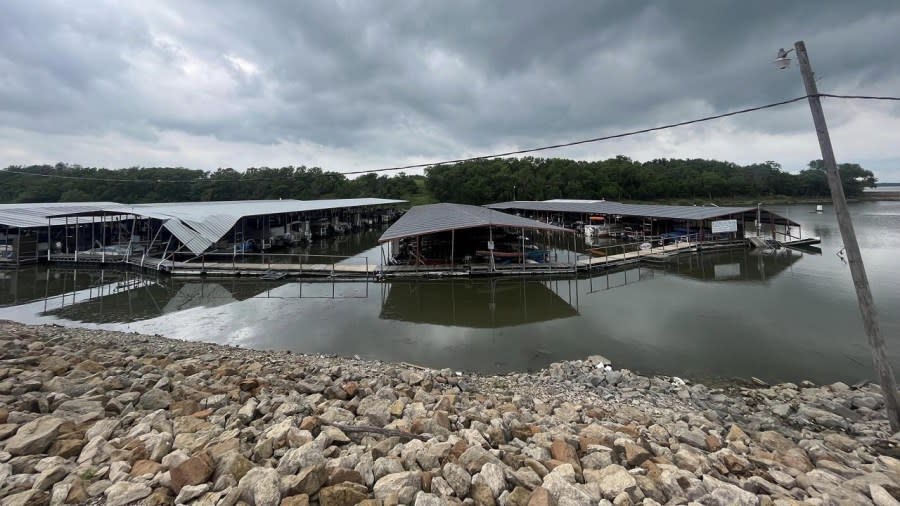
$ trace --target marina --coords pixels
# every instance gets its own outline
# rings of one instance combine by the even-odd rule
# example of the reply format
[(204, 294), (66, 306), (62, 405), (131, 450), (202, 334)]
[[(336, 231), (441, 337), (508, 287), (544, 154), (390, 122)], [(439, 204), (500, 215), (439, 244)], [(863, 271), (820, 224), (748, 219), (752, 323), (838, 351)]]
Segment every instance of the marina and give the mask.
[[(635, 263), (663, 262), (674, 255), (693, 254), (704, 249), (741, 248), (780, 248), (783, 244), (807, 247), (817, 242), (818, 238), (803, 238), (800, 224), (762, 207), (753, 208), (639, 205), (583, 200), (518, 201), (479, 206), (431, 204), (402, 211), (405, 201), (384, 199), (339, 199), (316, 201), (281, 200), (143, 204), (129, 205), (106, 203), (1, 205), (0, 265), (14, 267), (44, 261), (60, 264), (107, 266), (114, 265), (177, 276), (244, 276), (278, 279), (285, 277), (308, 278), (373, 279), (461, 276), (566, 276), (583, 272), (616, 270)], [(358, 231), (388, 227), (379, 240), (380, 248), (371, 255), (352, 258), (293, 253), (296, 246), (332, 236), (352, 235)]]
[[(786, 248), (713, 248), (626, 264), (616, 269), (583, 270), (550, 275), (430, 276), (385, 278), (328, 276), (263, 279), (259, 276), (175, 276), (156, 271), (70, 263), (32, 264), (0, 273), (0, 318), (23, 322), (130, 331), (254, 348), (343, 355), (486, 372), (537, 370), (555, 361), (579, 359), (598, 352), (622, 367), (647, 373), (672, 374), (689, 378), (758, 377), (768, 381), (846, 381), (849, 385), (872, 376), (866, 338), (858, 324), (853, 287), (846, 264), (838, 255), (841, 241), (832, 214), (815, 214), (813, 204), (773, 208), (779, 214), (794, 217), (808, 232), (821, 238), (821, 254)], [(897, 202), (869, 202), (851, 205), (881, 314), (885, 335), (900, 334), (900, 316), (888, 309), (900, 304), (895, 252), (900, 245), (900, 209)], [(298, 258), (321, 259), (329, 265), (362, 264), (381, 255), (379, 241), (386, 227), (316, 240), (295, 250)], [(581, 240), (577, 252), (582, 260), (602, 261)], [(900, 349), (894, 339), (888, 342), (889, 358), (900, 366)]]

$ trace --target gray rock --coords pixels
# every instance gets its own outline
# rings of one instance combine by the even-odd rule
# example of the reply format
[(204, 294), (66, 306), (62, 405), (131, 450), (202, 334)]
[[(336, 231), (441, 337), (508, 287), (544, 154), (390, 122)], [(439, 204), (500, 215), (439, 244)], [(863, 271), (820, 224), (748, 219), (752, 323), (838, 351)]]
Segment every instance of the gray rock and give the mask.
[(229, 398), (227, 394), (217, 394), (205, 398), (201, 400), (200, 404), (201, 408), (207, 409), (211, 409), (214, 411), (222, 407), (223, 407), (229, 403)]
[(155, 461), (160, 462), (162, 458), (170, 453), (174, 440), (174, 438), (172, 434), (168, 432), (159, 432), (151, 434), (142, 439), (145, 447), (149, 454), (148, 459)]
[(313, 381), (299, 381), (296, 385), (297, 391), (303, 394), (309, 394), (320, 393), (325, 390), (325, 386), (321, 383)]
[(8, 496), (2, 499), (2, 506), (42, 506), (48, 504), (49, 496), (45, 491), (29, 490)]
[(369, 396), (361, 400), (356, 411), (358, 415), (367, 417), (373, 423), (383, 426), (387, 424), (391, 421), (392, 416), (390, 412), (391, 400), (375, 396)]
[(392, 457), (383, 457), (376, 460), (373, 465), (373, 472), (375, 481), (389, 474), (399, 473), (405, 471), (402, 463), (398, 458)]
[(319, 464), (301, 469), (296, 475), (283, 476), (281, 479), (281, 488), (283, 495), (290, 496), (300, 494), (315, 495), (319, 490), (328, 480), (328, 473), (323, 462)]
[(105, 411), (102, 403), (98, 401), (85, 400), (79, 399), (73, 399), (61, 403), (53, 413), (54, 416), (70, 420), (76, 425), (81, 425), (89, 421), (102, 418), (104, 417)]
[(277, 469), (278, 473), (284, 475), (297, 473), (299, 469), (317, 465), (318, 464), (324, 464), (325, 460), (322, 448), (314, 441), (306, 444), (298, 448), (291, 449), (286, 452), (279, 462)]
[(146, 485), (138, 483), (134, 483), (121, 481), (110, 486), (105, 490), (106, 502), (106, 506), (124, 506), (130, 504), (146, 497), (152, 493), (152, 489)]
[(803, 404), (798, 407), (796, 415), (812, 421), (824, 427), (835, 429), (847, 429), (850, 423), (844, 418), (831, 412), (812, 407), (806, 404)]
[(150, 410), (164, 409), (168, 408), (172, 401), (171, 395), (167, 392), (163, 390), (154, 388), (149, 390), (142, 394), (138, 403), (138, 404), (141, 409)]
[(431, 486), (431, 491), (436, 494), (440, 496), (451, 496), (455, 494), (454, 490), (445, 479), (441, 476), (437, 476), (432, 479)]
[(881, 486), (876, 484), (869, 484), (869, 494), (876, 506), (900, 506), (900, 502), (896, 499)]
[(120, 424), (120, 419), (116, 418), (107, 418), (98, 421), (93, 424), (90, 429), (87, 430), (85, 434), (85, 439), (90, 440), (99, 435), (105, 439), (109, 439), (115, 430)]
[(255, 506), (279, 506), (281, 498), (279, 473), (275, 469), (267, 468), (257, 467), (250, 470), (239, 482), (238, 488), (241, 492), (241, 498), (246, 501)]
[(87, 486), (86, 490), (88, 495), (91, 497), (97, 497), (103, 494), (107, 489), (111, 487), (112, 483), (110, 480), (97, 480)]
[(443, 506), (446, 502), (437, 496), (423, 491), (420, 491), (416, 494), (415, 499), (414, 506)]
[(175, 500), (175, 504), (185, 504), (194, 499), (206, 493), (210, 488), (209, 482), (197, 485), (185, 485), (178, 494)]
[(734, 485), (718, 480), (705, 474), (702, 479), (702, 483), (710, 492), (697, 501), (703, 504), (713, 506), (758, 506), (759, 500), (755, 494), (746, 491)]
[(556, 467), (549, 474), (544, 477), (542, 487), (548, 491), (555, 501), (559, 504), (568, 504), (575, 505), (579, 504), (588, 505), (594, 502), (591, 496), (586, 489), (576, 483), (576, 479), (574, 469), (571, 464), (566, 463)]
[(115, 483), (124, 479), (128, 477), (131, 470), (131, 465), (126, 461), (117, 461), (111, 463), (109, 467), (109, 479)]
[(417, 471), (404, 471), (406, 472), (395, 473), (384, 476), (376, 482), (373, 488), (374, 494), (376, 498), (383, 498), (400, 490), (405, 487), (412, 487), (416, 490), (421, 490), (421, 473)]
[(471, 475), (462, 467), (455, 463), (446, 463), (442, 469), (442, 476), (454, 490), (456, 494), (456, 496), (462, 498), (467, 496), (471, 482)]
[(59, 429), (65, 422), (63, 419), (52, 416), (45, 416), (29, 422), (20, 427), (14, 436), (13, 436), (6, 441), (5, 450), (14, 456), (19, 455), (28, 455), (42, 453), (53, 443), (59, 433)]
[(49, 500), (52, 505), (59, 505), (64, 504), (72, 488), (72, 483), (58, 482), (53, 485)]
[(28, 489), (32, 488), (38, 475), (39, 474), (25, 473), (13, 474), (6, 479), (3, 484), (4, 488), (8, 490), (15, 490)]
[(353, 413), (346, 409), (335, 406), (330, 406), (318, 417), (323, 421), (327, 423), (344, 423), (353, 421), (355, 417), (354, 417)]
[(77, 460), (79, 464), (92, 461), (100, 451), (101, 447), (107, 443), (105, 439), (99, 436), (97, 436), (89, 441), (83, 448)]
[(238, 411), (235, 416), (240, 421), (245, 424), (253, 420), (258, 405), (258, 401), (254, 398), (251, 398), (245, 402), (245, 403)]
[(499, 465), (492, 463), (487, 463), (481, 468), (480, 472), (473, 476), (472, 481), (473, 484), (482, 483), (488, 487), (493, 494), (495, 499), (506, 489), (507, 485), (503, 468)]
[(585, 470), (584, 475), (585, 481), (594, 482), (598, 484), (601, 492), (606, 499), (611, 500), (623, 492), (631, 492), (636, 488), (637, 483), (634, 477), (623, 467), (617, 464), (613, 464), (599, 470)]
[(40, 472), (32, 486), (34, 490), (46, 491), (51, 489), (54, 485), (65, 477), (69, 471), (69, 467), (64, 465), (56, 465)]
[(489, 463), (500, 464), (500, 460), (495, 456), (483, 448), (476, 446), (471, 446), (459, 457), (459, 464), (463, 466), (469, 473), (474, 473), (481, 469), (485, 464)]

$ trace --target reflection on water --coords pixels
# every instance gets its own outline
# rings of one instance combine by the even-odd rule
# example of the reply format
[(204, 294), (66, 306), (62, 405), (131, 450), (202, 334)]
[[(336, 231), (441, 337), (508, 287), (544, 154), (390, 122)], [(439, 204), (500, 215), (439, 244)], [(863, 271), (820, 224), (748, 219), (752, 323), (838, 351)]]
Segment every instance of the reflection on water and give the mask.
[[(59, 323), (149, 333), (259, 348), (342, 354), (485, 372), (539, 369), (554, 361), (602, 353), (620, 366), (647, 372), (699, 377), (759, 376), (769, 380), (857, 381), (871, 376), (869, 354), (846, 267), (835, 254), (840, 248), (832, 216), (812, 214), (792, 206), (790, 215), (823, 237), (821, 256), (787, 249), (769, 253), (749, 250), (715, 251), (677, 257), (670, 262), (573, 280), (505, 279), (461, 279), (398, 281), (385, 283), (269, 281), (245, 278), (187, 279), (114, 271), (77, 270), (36, 266), (17, 271), (0, 271), (0, 318), (34, 323)], [(900, 284), (895, 253), (900, 247), (900, 203), (856, 205), (857, 225), (892, 361), (898, 363)], [(372, 249), (377, 233), (310, 247), (307, 253), (347, 256)]]
[(483, 281), (460, 280), (384, 283), (384, 295), (380, 315), (381, 319), (413, 323), (474, 328), (493, 328), (508, 327), (577, 316), (577, 290), (572, 290), (573, 283), (563, 282), (569, 294), (558, 293), (560, 281), (508, 280), (503, 282), (495, 279)]

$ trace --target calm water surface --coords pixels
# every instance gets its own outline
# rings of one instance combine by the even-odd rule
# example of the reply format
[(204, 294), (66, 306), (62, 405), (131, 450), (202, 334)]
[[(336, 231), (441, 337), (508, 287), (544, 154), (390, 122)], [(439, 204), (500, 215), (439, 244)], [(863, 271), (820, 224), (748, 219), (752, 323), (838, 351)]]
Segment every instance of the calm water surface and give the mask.
[[(680, 257), (675, 263), (574, 280), (478, 280), (328, 283), (269, 282), (247, 279), (185, 280), (114, 271), (78, 270), (37, 266), (18, 271), (0, 271), (0, 318), (32, 323), (49, 323), (131, 331), (259, 348), (331, 353), (485, 372), (521, 371), (541, 368), (551, 362), (601, 353), (618, 365), (647, 373), (671, 374), (703, 379), (758, 376), (770, 381), (856, 381), (870, 377), (870, 359), (847, 266), (839, 255), (840, 239), (830, 205), (818, 216), (811, 205), (772, 208), (803, 224), (803, 234), (822, 237), (821, 254), (784, 250), (771, 254), (741, 250)], [(866, 202), (851, 206), (893, 365), (900, 371), (900, 202)], [(360, 253), (376, 263), (381, 256), (373, 246), (379, 231), (313, 244), (301, 253), (343, 256)], [(346, 261), (365, 262), (363, 256)]]

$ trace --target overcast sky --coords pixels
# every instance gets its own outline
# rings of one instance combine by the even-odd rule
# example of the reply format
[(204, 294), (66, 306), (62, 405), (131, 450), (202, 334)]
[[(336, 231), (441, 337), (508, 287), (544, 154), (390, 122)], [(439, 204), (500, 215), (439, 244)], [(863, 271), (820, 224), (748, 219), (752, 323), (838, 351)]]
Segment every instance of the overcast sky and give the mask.
[[(66, 162), (115, 168), (138, 165), (201, 168), (300, 165), (347, 171), (462, 157), (603, 135), (773, 102), (804, 94), (798, 68), (777, 72), (772, 62), (777, 49), (805, 39), (822, 92), (900, 95), (900, 3), (896, 1), (612, 1), (324, 1), (204, 1), (139, 2), (7, 0), (0, 16), (0, 165)], [(621, 154), (642, 160), (664, 157), (703, 157), (746, 163), (773, 160), (794, 171), (820, 155), (807, 105), (803, 103), (660, 133), (546, 152), (542, 155), (597, 160)], [(831, 100), (824, 104), (839, 162), (859, 161), (884, 181), (900, 181), (900, 103)]]

